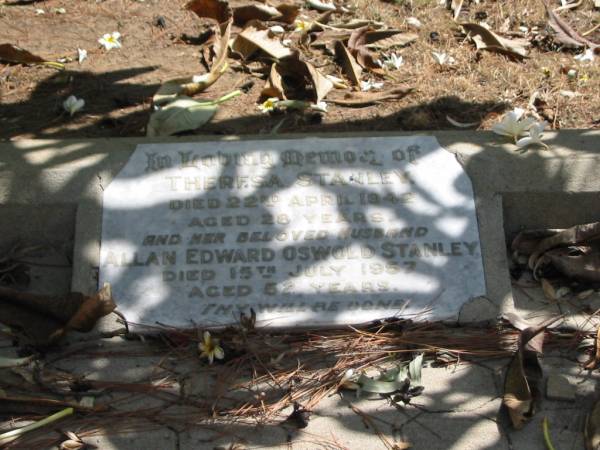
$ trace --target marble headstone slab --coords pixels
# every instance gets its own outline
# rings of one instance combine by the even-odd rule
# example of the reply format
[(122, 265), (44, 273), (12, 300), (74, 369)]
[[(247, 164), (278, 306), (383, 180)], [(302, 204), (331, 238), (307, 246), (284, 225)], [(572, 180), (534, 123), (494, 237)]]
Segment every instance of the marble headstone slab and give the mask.
[(119, 308), (131, 322), (143, 323), (159, 322), (175, 326), (217, 325), (235, 322), (242, 311), (255, 310), (261, 325), (280, 327), (358, 323), (391, 316), (414, 317), (431, 320), (456, 318), (462, 304), (471, 298), (486, 294), (478, 228), (471, 182), (453, 155), (442, 148), (433, 136), (235, 141), (139, 145), (128, 162), (104, 193), (100, 282), (110, 282)]

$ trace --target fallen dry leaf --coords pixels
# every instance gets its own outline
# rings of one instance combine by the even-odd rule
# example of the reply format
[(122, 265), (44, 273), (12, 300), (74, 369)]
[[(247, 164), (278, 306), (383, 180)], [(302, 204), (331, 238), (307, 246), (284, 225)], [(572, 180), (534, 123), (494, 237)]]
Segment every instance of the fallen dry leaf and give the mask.
[(600, 246), (597, 242), (592, 245), (582, 245), (557, 248), (545, 252), (542, 257), (537, 261), (547, 262), (564, 275), (572, 279), (587, 281), (595, 283), (600, 282)]
[(283, 4), (276, 7), (267, 4), (257, 3), (253, 3), (234, 7), (233, 10), (234, 23), (241, 27), (254, 20), (263, 21), (277, 21), (290, 24), (293, 23), (297, 16), (299, 11), (299, 6), (289, 4)]
[(7, 43), (0, 44), (0, 61), (3, 61), (15, 64), (38, 64), (49, 65), (58, 68), (64, 68), (64, 65), (60, 63), (52, 62), (46, 60), (41, 57), (14, 45)]
[(186, 8), (192, 11), (200, 17), (212, 19), (217, 21), (219, 33), (215, 38), (213, 46), (214, 57), (209, 72), (203, 75), (197, 76), (192, 76), (170, 80), (164, 83), (153, 97), (153, 104), (160, 105), (176, 100), (179, 96), (186, 96), (190, 97), (206, 89), (217, 81), (227, 68), (227, 57), (229, 38), (230, 40), (233, 17), (232, 12), (227, 2), (218, 0), (195, 0), (186, 4)]
[(558, 247), (572, 246), (589, 242), (600, 237), (600, 221), (591, 223), (578, 225), (558, 232), (540, 241), (531, 254), (529, 261), (529, 267), (533, 269), (539, 257), (551, 249)]
[(596, 338), (594, 343), (595, 349), (594, 354), (591, 358), (584, 366), (585, 369), (590, 370), (594, 370), (600, 362), (600, 327), (599, 327), (596, 334)]
[(364, 68), (371, 70), (372, 72), (383, 73), (378, 61), (378, 56), (370, 51), (373, 49), (384, 50), (395, 47), (407, 45), (417, 39), (417, 35), (413, 33), (404, 33), (399, 30), (392, 29), (388, 30), (374, 30), (370, 27), (366, 26), (353, 31), (348, 39), (347, 47), (350, 53), (355, 57), (357, 62)]
[(217, 23), (221, 24), (229, 22), (233, 17), (233, 13), (227, 1), (223, 0), (192, 0), (186, 4), (185, 8), (193, 12), (201, 18), (207, 18), (215, 20)]
[(564, 231), (561, 229), (539, 229), (535, 230), (526, 230), (519, 233), (513, 240), (511, 244), (511, 251), (527, 256), (531, 255), (542, 240), (548, 237), (552, 236), (561, 231)]
[(117, 307), (113, 299), (110, 284), (106, 283), (95, 295), (89, 297), (85, 296), (83, 302), (69, 320), (65, 326), (65, 330), (75, 330), (81, 332), (88, 332), (92, 330), (99, 318), (106, 316)]
[(0, 287), (0, 322), (12, 327), (17, 330), (34, 345), (46, 345), (52, 343), (70, 330), (74, 330), (83, 332), (90, 331), (99, 319), (113, 311), (116, 306), (110, 294), (110, 285), (105, 285), (98, 293), (92, 296), (86, 296), (80, 293), (70, 293), (63, 296), (49, 296), (38, 294), (28, 293)]
[(354, 92), (345, 94), (343, 97), (338, 97), (328, 96), (327, 102), (343, 106), (356, 107), (360, 107), (372, 105), (383, 101), (400, 99), (413, 92), (413, 88), (406, 86), (400, 86), (389, 90), (377, 92)]
[(370, 49), (387, 50), (396, 47), (403, 47), (415, 41), (419, 37), (416, 33), (403, 32), (399, 30), (390, 29), (388, 30), (375, 30), (367, 31), (364, 36), (365, 38), (365, 46)]
[[(263, 91), (263, 96), (267, 96), (269, 91), (277, 94), (280, 89), (282, 91), (280, 95), (273, 95), (279, 97), (298, 100), (307, 98), (316, 103), (322, 100), (333, 88), (333, 82), (326, 78), (321, 72), (308, 62), (301, 59), (299, 53), (293, 53), (292, 55), (279, 61), (272, 66), (270, 80)], [(278, 74), (273, 74), (274, 70)]]
[(593, 49), (598, 48), (600, 45), (593, 42), (582, 36), (572, 28), (559, 16), (549, 6), (545, 0), (544, 5), (546, 10), (548, 21), (548, 25), (554, 30), (555, 34), (553, 38), (555, 41), (569, 48), (579, 48), (587, 46)]
[(273, 98), (275, 97), (283, 100), (287, 99), (283, 85), (283, 80), (281, 75), (277, 69), (276, 63), (271, 65), (270, 73), (264, 88), (261, 92), (261, 97)]
[(485, 50), (497, 52), (516, 59), (522, 59), (527, 57), (527, 48), (531, 43), (525, 39), (510, 39), (504, 38), (476, 23), (460, 23), (461, 26), (465, 32), (476, 45), (477, 50)]
[(253, 56), (259, 50), (276, 59), (281, 59), (289, 56), (293, 53), (289, 48), (283, 45), (279, 39), (271, 37), (267, 28), (262, 29), (258, 28), (259, 24), (255, 22), (248, 26), (237, 36), (232, 45), (232, 49), (241, 55), (245, 60)]
[(366, 35), (369, 31), (373, 31), (367, 26), (354, 30), (351, 34), (348, 40), (347, 46), (351, 54), (355, 57), (357, 61), (363, 68), (380, 70), (380, 66), (377, 62), (378, 57), (372, 53), (370, 51), (366, 46)]
[(353, 55), (349, 51), (346, 47), (343, 42), (339, 41), (335, 41), (335, 51), (336, 59), (338, 63), (341, 67), (343, 72), (349, 79), (354, 85), (359, 85), (361, 80), (362, 68), (356, 61)]
[(348, 21), (342, 22), (330, 23), (330, 27), (338, 29), (356, 29), (361, 28), (367, 26), (374, 28), (380, 28), (385, 26), (385, 23), (366, 19), (356, 19), (356, 18)]
[(26, 50), (11, 44), (6, 43), (4, 44), (0, 44), (0, 60), (12, 63), (23, 64), (38, 64), (43, 63), (46, 61), (39, 56), (32, 53)]
[[(558, 316), (547, 320), (540, 324), (522, 329), (519, 339), (517, 351), (508, 366), (505, 378), (503, 400), (503, 404), (507, 409), (514, 428), (519, 429), (535, 414), (535, 404), (540, 395), (539, 386), (543, 378), (543, 373), (538, 356), (543, 351), (544, 329), (563, 317)], [(528, 324), (516, 315), (506, 314), (505, 316), (518, 329)]]

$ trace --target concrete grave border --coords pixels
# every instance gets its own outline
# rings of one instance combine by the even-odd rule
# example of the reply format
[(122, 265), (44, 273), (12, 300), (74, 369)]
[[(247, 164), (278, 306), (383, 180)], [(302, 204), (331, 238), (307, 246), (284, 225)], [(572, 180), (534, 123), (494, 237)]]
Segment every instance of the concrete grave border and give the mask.
[[(565, 227), (600, 219), (600, 130), (568, 130), (545, 134), (545, 139), (551, 150), (533, 148), (523, 155), (515, 152), (516, 147), (491, 132), (446, 131), (415, 133), (322, 133), (314, 136), (325, 138), (365, 136), (413, 136), (417, 134), (435, 136), (442, 147), (454, 154), (469, 175), (474, 189), (488, 296), (474, 299), (464, 305), (458, 323), (489, 323), (499, 315), (515, 310), (515, 303), (509, 276), (505, 240), (506, 233), (515, 233), (519, 227)], [(0, 218), (0, 241), (17, 233), (10, 209), (17, 206), (39, 210), (44, 209), (41, 218), (60, 210), (65, 216), (63, 223), (72, 220), (75, 225), (71, 289), (88, 293), (96, 291), (102, 216), (102, 192), (125, 164), (138, 144), (153, 143), (201, 142), (223, 140), (287, 139), (307, 137), (303, 135), (287, 134), (271, 136), (213, 137), (194, 136), (157, 139), (137, 138), (47, 140), (23, 140), (0, 143)], [(30, 240), (40, 236), (35, 225), (25, 222), (18, 224), (18, 232)], [(576, 321), (571, 326), (580, 327), (580, 323)], [(518, 306), (527, 309), (528, 304)]]

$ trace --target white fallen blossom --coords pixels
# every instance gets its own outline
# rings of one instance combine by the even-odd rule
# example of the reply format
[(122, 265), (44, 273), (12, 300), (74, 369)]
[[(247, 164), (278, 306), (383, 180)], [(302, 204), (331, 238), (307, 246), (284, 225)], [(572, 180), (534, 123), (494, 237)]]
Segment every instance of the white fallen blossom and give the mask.
[(395, 53), (391, 53), (389, 56), (384, 59), (381, 66), (392, 70), (397, 70), (403, 65), (404, 61), (402, 56)]
[(422, 27), (422, 22), (418, 19), (415, 17), (410, 17), (406, 19), (406, 22), (408, 25), (418, 29)]
[(432, 55), (435, 61), (440, 65), (450, 65), (455, 63), (455, 59), (451, 56), (445, 53), (432, 52)]
[(530, 145), (539, 145), (548, 148), (548, 145), (544, 143), (541, 139), (544, 130), (548, 122), (542, 121), (544, 122), (536, 122), (532, 124), (529, 129), (529, 136), (520, 139), (516, 141), (516, 145), (520, 148), (524, 148)]
[(526, 118), (522, 120), (521, 119), (525, 111), (521, 108), (515, 108), (514, 110), (507, 113), (500, 122), (493, 125), (492, 130), (494, 133), (511, 137), (515, 140), (522, 135), (531, 127), (534, 121), (532, 118)]
[(319, 102), (315, 104), (311, 104), (310, 107), (313, 110), (325, 113), (327, 112), (327, 103), (323, 101), (319, 101)]
[(84, 107), (85, 103), (86, 102), (82, 99), (78, 99), (75, 95), (70, 95), (63, 103), (63, 107), (66, 111), (70, 113), (70, 116), (72, 116), (78, 111)]
[(274, 25), (275, 26), (271, 26), (269, 29), (270, 34), (275, 35), (280, 35), (284, 33), (285, 31), (285, 30), (282, 26), (278, 25)]
[(383, 82), (375, 82), (371, 80), (366, 80), (368, 81), (360, 81), (360, 85), (361, 91), (366, 92), (371, 90), (372, 89), (381, 89), (383, 86)]
[(104, 34), (98, 41), (105, 49), (109, 51), (114, 48), (122, 48), (120, 41), (121, 34), (117, 31), (109, 34)]
[(575, 59), (581, 62), (593, 62), (595, 57), (594, 50), (592, 49), (587, 49), (586, 51), (582, 53), (575, 56), (574, 59)]
[(78, 63), (81, 64), (88, 56), (88, 52), (84, 49), (79, 48), (77, 49), (78, 57)]

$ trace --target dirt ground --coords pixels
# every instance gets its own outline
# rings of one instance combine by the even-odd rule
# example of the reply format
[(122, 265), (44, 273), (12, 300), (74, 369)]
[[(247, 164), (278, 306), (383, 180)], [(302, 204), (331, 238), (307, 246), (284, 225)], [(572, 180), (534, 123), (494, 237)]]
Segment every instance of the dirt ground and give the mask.
[[(488, 129), (504, 111), (517, 107), (526, 108), (537, 91), (537, 113), (555, 128), (600, 128), (600, 55), (592, 62), (579, 62), (573, 57), (583, 51), (559, 48), (547, 40), (534, 39), (528, 58), (519, 63), (493, 52), (477, 52), (474, 45), (459, 33), (457, 22), (486, 22), (493, 30), (508, 29), (504, 36), (540, 37), (548, 33), (542, 0), (467, 1), (456, 23), (451, 12), (437, 0), (397, 0), (393, 2), (358, 0), (346, 5), (357, 8), (338, 19), (363, 18), (383, 21), (387, 26), (418, 33), (417, 41), (396, 51), (405, 59), (400, 69), (378, 78), (389, 88), (402, 83), (414, 88), (414, 92), (401, 99), (363, 107), (329, 105), (326, 114), (312, 113), (263, 114), (257, 109), (265, 79), (231, 57), (230, 69), (211, 87), (196, 97), (214, 99), (242, 86), (245, 93), (221, 106), (211, 122), (197, 130), (196, 134), (256, 134), (277, 132), (376, 131), (443, 129), (454, 128), (446, 116), (461, 122), (480, 122), (479, 129)], [(200, 64), (198, 38), (210, 24), (184, 8), (186, 2), (175, 0), (59, 0), (35, 1), (0, 0), (0, 42), (17, 45), (49, 60), (69, 59), (63, 72), (43, 66), (10, 65), (0, 62), (0, 139), (142, 136), (152, 109), (152, 97), (161, 83), (173, 78), (203, 73), (207, 70)], [(580, 34), (592, 29), (600, 22), (600, 10), (594, 8), (594, 0), (583, 0), (579, 7), (559, 13)], [(316, 51), (309, 54), (311, 62), (324, 73), (341, 76), (340, 67)], [(107, 51), (98, 44), (98, 37), (115, 31), (122, 34), (122, 48)], [(62, 103), (70, 94), (86, 100), (84, 109), (71, 117), (63, 111)], [(445, 52), (456, 60), (456, 64), (439, 66), (431, 55), (435, 52)], [(300, 14), (313, 19), (320, 13), (295, 0), (304, 6)], [(80, 65), (77, 60), (77, 48), (87, 49), (89, 57)], [(422, 28), (414, 29), (405, 20), (414, 16), (422, 22)], [(600, 28), (585, 37), (600, 43)], [(295, 26), (289, 24), (286, 29), (291, 35)], [(568, 69), (575, 69), (576, 75), (567, 75)], [(552, 6), (559, 7), (561, 2), (552, 0)]]

